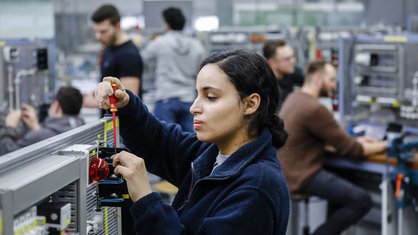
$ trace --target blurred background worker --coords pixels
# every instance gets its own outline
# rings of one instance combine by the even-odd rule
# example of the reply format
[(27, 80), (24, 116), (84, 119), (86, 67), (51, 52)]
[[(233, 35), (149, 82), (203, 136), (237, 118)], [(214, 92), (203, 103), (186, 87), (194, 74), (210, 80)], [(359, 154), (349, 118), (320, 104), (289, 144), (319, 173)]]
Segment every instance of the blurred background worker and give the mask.
[(263, 47), (263, 54), (276, 76), (278, 80), (279, 86), (282, 92), (280, 98), (279, 107), (290, 93), (293, 92), (296, 87), (300, 88), (303, 84), (304, 78), (302, 69), (296, 66), (296, 60), (293, 48), (289, 45), (284, 40), (278, 39), (280, 40), (272, 40), (266, 41)]
[(318, 196), (327, 200), (330, 208), (336, 208), (330, 213), (328, 219), (312, 234), (339, 234), (362, 218), (372, 208), (372, 201), (370, 196), (365, 190), (338, 176), (328, 171), (323, 169), (323, 157), (326, 144), (338, 156), (355, 158), (359, 159), (365, 156), (385, 151), (387, 141), (378, 141), (365, 137), (355, 140), (341, 129), (330, 111), (318, 101), (320, 95), (330, 94), (336, 86), (336, 71), (333, 65), (324, 61), (313, 61), (307, 67), (304, 84), (301, 89), (289, 95), (282, 105), (279, 115), (284, 121), (286, 130), (289, 136), (284, 146), (277, 152), (291, 193), (297, 193)]
[[(0, 128), (0, 155), (2, 155), (32, 144), (80, 126), (84, 124), (83, 119), (79, 117), (79, 115), (83, 99), (82, 95), (78, 89), (71, 87), (61, 87), (58, 91), (48, 111), (48, 116), (41, 125), (39, 122), (36, 111), (31, 105), (23, 104), (21, 110), (15, 110), (10, 112), (7, 116), (5, 122), (5, 127)], [(28, 129), (26, 132), (18, 125), (22, 121)]]
[(151, 60), (156, 60), (156, 65), (155, 72), (156, 76), (155, 80), (156, 98), (154, 113), (159, 119), (167, 122), (180, 124), (183, 130), (193, 132), (193, 117), (189, 110), (196, 95), (195, 88), (195, 82), (198, 66), (205, 55), (205, 50), (199, 40), (182, 33), (186, 20), (181, 10), (172, 6), (163, 10), (162, 15), (164, 19), (165, 33), (154, 40), (149, 42), (141, 52), (142, 57), (146, 63)]
[[(95, 38), (104, 46), (103, 50), (99, 55), (99, 61), (101, 74), (101, 78), (107, 76), (112, 76), (120, 78), (125, 87), (141, 97), (141, 78), (143, 70), (143, 63), (138, 49), (128, 36), (122, 31), (120, 21), (120, 15), (116, 7), (112, 5), (101, 5), (93, 14), (91, 19), (94, 23)], [(93, 93), (88, 93), (85, 97), (83, 106), (88, 107), (97, 107), (97, 104), (93, 96)]]

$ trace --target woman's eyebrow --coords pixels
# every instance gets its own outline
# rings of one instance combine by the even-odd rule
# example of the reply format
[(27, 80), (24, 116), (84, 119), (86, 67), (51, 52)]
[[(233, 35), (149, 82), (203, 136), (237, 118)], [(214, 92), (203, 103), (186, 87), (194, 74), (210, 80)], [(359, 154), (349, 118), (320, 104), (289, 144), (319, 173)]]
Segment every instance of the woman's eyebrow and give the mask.
[(201, 89), (204, 91), (209, 91), (212, 90), (219, 91), (222, 89), (210, 86), (206, 86)]

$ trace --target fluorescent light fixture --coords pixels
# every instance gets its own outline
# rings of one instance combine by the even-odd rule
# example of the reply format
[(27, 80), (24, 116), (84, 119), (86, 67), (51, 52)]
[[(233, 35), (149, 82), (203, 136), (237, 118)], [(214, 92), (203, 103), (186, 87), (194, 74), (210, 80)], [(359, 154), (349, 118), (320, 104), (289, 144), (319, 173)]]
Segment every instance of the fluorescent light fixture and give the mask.
[(122, 17), (121, 18), (121, 29), (124, 30), (128, 30), (134, 28), (136, 28), (141, 25), (139, 21), (138, 17), (130, 16), (124, 16)]
[(199, 17), (195, 20), (194, 24), (194, 28), (198, 31), (211, 31), (219, 29), (219, 18), (216, 16), (206, 16), (202, 17)]

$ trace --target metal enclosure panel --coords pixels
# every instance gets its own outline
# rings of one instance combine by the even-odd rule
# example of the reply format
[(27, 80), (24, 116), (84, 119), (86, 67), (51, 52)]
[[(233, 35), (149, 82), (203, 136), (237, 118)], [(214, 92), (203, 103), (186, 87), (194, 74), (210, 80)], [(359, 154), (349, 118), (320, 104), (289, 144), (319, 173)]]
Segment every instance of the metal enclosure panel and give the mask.
[[(367, 35), (356, 35), (349, 38), (340, 39), (339, 48), (339, 60), (341, 61), (338, 72), (339, 86), (340, 124), (350, 126), (360, 122), (367, 121), (371, 116), (375, 115), (375, 119), (381, 118), (382, 119), (386, 118), (389, 122), (393, 119), (407, 126), (416, 127), (416, 118), (406, 118), (402, 111), (404, 107), (409, 107), (414, 98), (413, 83), (414, 74), (418, 71), (417, 64), (418, 60), (418, 56), (416, 52), (418, 49), (418, 35), (409, 34), (407, 35), (388, 35), (384, 36), (380, 35), (375, 36)], [(365, 59), (359, 60), (362, 55), (364, 59), (369, 55), (369, 60)], [(373, 62), (374, 55), (378, 61)]]
[[(78, 232), (77, 234), (86, 235), (86, 221), (89, 220), (87, 209), (92, 207), (88, 204), (93, 202), (90, 197), (94, 197), (94, 194), (88, 195), (87, 191), (90, 186), (88, 183), (88, 171), (90, 150), (98, 141), (105, 142), (113, 138), (111, 118), (104, 118), (29, 146), (5, 155), (0, 158), (0, 210), (2, 211), (3, 229), (3, 234), (13, 234), (13, 223), (14, 217), (20, 212), (42, 201), (47, 197), (51, 196), (58, 197), (62, 196), (63, 201), (72, 203), (72, 214), (73, 226)], [(119, 225), (117, 221), (109, 220), (113, 229), (111, 234), (121, 234), (112, 232), (118, 230)], [(71, 194), (69, 198), (65, 198), (66, 192)], [(113, 212), (109, 210), (108, 216)], [(80, 143), (84, 145), (74, 145)]]
[(106, 118), (90, 123), (47, 139), (2, 156), (0, 158), (0, 175), (6, 171), (18, 166), (18, 165), (38, 159), (47, 154), (55, 152), (69, 146), (76, 144), (94, 144), (95, 141), (106, 138), (113, 138), (113, 133), (105, 134), (104, 130), (106, 123), (110, 121), (110, 118)]
[[(0, 40), (0, 48), (2, 56), (0, 58), (0, 77), (2, 86), (0, 88), (2, 90), (0, 94), (1, 96), (2, 106), (7, 105), (9, 110), (17, 108), (20, 108), (21, 103), (27, 103), (38, 108), (49, 105), (55, 89), (55, 70), (54, 66), (56, 57), (56, 49), (54, 39), (47, 39), (25, 40), (26, 39), (10, 40)], [(13, 51), (13, 59), (9, 59), (9, 51)], [(45, 67), (37, 67), (42, 63)], [(42, 51), (46, 53), (37, 53)]]
[(17, 214), (31, 205), (35, 202), (40, 200), (58, 190), (64, 186), (78, 179), (80, 174), (80, 163), (78, 159), (61, 156), (57, 156), (51, 155), (51, 156), (38, 160), (7, 173), (1, 176), (4, 180), (0, 181), (0, 188), (5, 191), (9, 191), (13, 193), (13, 199), (12, 204), (13, 210), (13, 214)]
[[(30, 164), (26, 164), (14, 170), (1, 175), (0, 188), (0, 196), (3, 207), (4, 227), (5, 234), (13, 234), (13, 224), (14, 216), (24, 210), (46, 198), (55, 192), (59, 190), (64, 186), (76, 181), (86, 181), (86, 174), (82, 166), (86, 167), (87, 158), (83, 159), (76, 157), (49, 155), (49, 156), (38, 160)], [(81, 196), (80, 185), (77, 190), (79, 198)]]
[[(3, 87), (5, 87), (5, 81), (6, 77), (2, 74), (7, 74), (6, 72), (6, 68), (3, 63), (0, 63), (0, 85), (2, 88), (0, 90), (0, 115), (3, 111), (4, 113), (6, 109), (5, 89)], [(4, 50), (0, 50), (0, 58), (2, 58), (4, 57), (3, 52), (3, 51)], [(0, 48), (1, 49), (1, 46)]]

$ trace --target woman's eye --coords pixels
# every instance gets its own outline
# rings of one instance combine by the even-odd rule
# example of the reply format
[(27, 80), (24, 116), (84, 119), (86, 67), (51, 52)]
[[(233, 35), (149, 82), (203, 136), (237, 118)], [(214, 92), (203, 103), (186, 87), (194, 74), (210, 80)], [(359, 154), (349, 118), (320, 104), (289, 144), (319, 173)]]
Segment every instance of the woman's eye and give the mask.
[(207, 99), (210, 101), (214, 101), (218, 98), (217, 97), (211, 96), (207, 96)]

